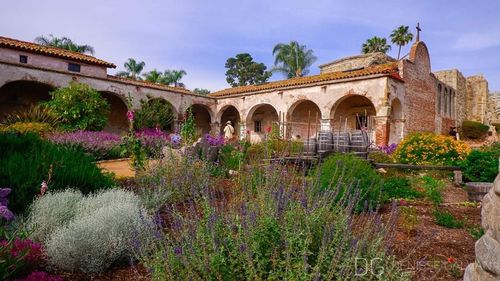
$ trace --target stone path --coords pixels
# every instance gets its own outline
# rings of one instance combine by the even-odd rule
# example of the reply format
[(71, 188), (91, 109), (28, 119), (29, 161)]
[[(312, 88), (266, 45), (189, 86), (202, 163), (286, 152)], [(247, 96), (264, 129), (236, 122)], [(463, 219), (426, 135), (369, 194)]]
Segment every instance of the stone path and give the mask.
[(110, 172), (114, 173), (117, 178), (123, 178), (134, 177), (135, 175), (135, 171), (131, 168), (130, 164), (130, 160), (126, 159), (122, 159), (124, 160), (118, 160), (106, 161), (98, 163), (97, 165), (101, 168), (109, 172)]

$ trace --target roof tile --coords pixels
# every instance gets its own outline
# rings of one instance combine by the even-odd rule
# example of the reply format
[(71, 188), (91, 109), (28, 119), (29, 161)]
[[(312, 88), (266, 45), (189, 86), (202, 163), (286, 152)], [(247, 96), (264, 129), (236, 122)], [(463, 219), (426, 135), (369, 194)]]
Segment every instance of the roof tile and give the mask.
[(59, 48), (47, 46), (42, 45), (33, 43), (9, 38), (0, 36), (0, 47), (16, 49), (34, 53), (52, 56), (86, 63), (91, 64), (103, 66), (110, 68), (116, 68), (116, 66), (112, 63), (107, 62), (88, 55)]
[(209, 96), (215, 97), (219, 97), (245, 93), (276, 89), (311, 84), (329, 81), (353, 78), (381, 74), (399, 79), (400, 79), (398, 72), (398, 65), (396, 61), (384, 64), (378, 65), (358, 70), (327, 73), (316, 75), (294, 78), (257, 85), (251, 85), (232, 88), (229, 88), (209, 94)]

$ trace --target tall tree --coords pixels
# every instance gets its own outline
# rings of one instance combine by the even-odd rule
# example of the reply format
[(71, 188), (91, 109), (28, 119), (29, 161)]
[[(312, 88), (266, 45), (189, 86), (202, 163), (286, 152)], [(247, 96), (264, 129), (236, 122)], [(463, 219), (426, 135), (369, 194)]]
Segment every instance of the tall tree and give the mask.
[(399, 60), (400, 56), (401, 48), (413, 40), (413, 35), (409, 30), (409, 26), (404, 26), (402, 25), (395, 29), (394, 29), (390, 35), (391, 41), (392, 43), (397, 45), (398, 47), (398, 54), (397, 59)]
[(175, 87), (185, 87), (184, 83), (180, 82), (180, 80), (188, 73), (184, 70), (166, 70), (164, 73), (165, 79), (167, 84), (172, 85)]
[(153, 69), (153, 70), (144, 74), (143, 75), (146, 81), (152, 82), (154, 83), (165, 84), (166, 80), (164, 75), (162, 72), (158, 71), (155, 69)]
[(206, 95), (210, 94), (210, 91), (206, 89), (200, 88), (196, 88), (192, 91), (196, 94), (201, 95), (207, 96)]
[(141, 77), (139, 76), (143, 69), (145, 65), (145, 62), (141, 61), (142, 62), (139, 62), (132, 58), (129, 58), (127, 62), (124, 63), (124, 68), (126, 69), (125, 71), (121, 71), (115, 74), (118, 76), (130, 78), (138, 80), (141, 80)]
[(255, 62), (250, 54), (246, 53), (241, 53), (233, 57), (227, 59), (225, 66), (227, 68), (226, 75), (226, 81), (233, 87), (249, 85), (260, 84), (265, 83), (269, 79), (272, 74), (270, 71), (266, 71), (267, 67), (263, 63), (259, 63)]
[(43, 36), (39, 36), (35, 38), (34, 42), (39, 44), (42, 45), (54, 47), (68, 50), (80, 53), (88, 53), (93, 55), (94, 53), (94, 49), (92, 46), (88, 45), (80, 45), (74, 42), (70, 39), (66, 37), (60, 37), (62, 38), (55, 37), (51, 34), (47, 37)]
[(382, 38), (375, 36), (366, 41), (362, 46), (362, 52), (365, 54), (378, 52), (387, 53), (391, 48), (391, 46), (387, 44), (387, 42), (386, 38)]
[(313, 55), (313, 50), (307, 49), (306, 45), (301, 45), (296, 41), (292, 41), (287, 44), (280, 43), (275, 46), (273, 50), (273, 54), (275, 57), (275, 66), (272, 71), (283, 73), (287, 78), (298, 77), (305, 75), (309, 72), (309, 67), (316, 61), (317, 57)]

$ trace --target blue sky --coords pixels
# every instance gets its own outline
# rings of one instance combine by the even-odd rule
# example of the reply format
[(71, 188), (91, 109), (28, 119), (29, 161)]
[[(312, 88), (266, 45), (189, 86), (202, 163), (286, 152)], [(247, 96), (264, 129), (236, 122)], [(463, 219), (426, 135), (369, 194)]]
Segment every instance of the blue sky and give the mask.
[[(276, 43), (296, 40), (314, 50), (318, 60), (311, 68), (311, 75), (319, 72), (317, 66), (343, 56), (359, 54), (361, 44), (373, 35), (387, 37), (394, 28), (402, 24), (411, 26), (414, 31), (415, 22), (420, 22), (422, 29), (421, 39), (429, 46), (433, 71), (456, 68), (466, 75), (483, 74), (489, 81), (490, 91), (500, 91), (500, 1), (425, 0), (415, 1), (312, 1), (216, 0), (148, 1), (112, 0), (62, 1), (16, 0), (3, 2), (0, 20), (0, 35), (30, 41), (40, 35), (66, 36), (81, 44), (89, 44), (95, 48), (97, 57), (115, 63), (119, 68), (108, 72), (113, 73), (122, 69), (123, 62), (132, 57), (146, 62), (146, 70), (185, 69), (188, 74), (183, 80), (188, 88), (206, 88), (213, 91), (227, 87), (224, 64), (227, 58), (243, 52), (249, 52), (257, 62), (263, 62), (271, 68), (273, 62), (272, 49)], [(283, 79), (281, 74), (275, 73), (271, 80)], [(396, 57), (398, 48), (394, 47), (389, 53)], [(408, 53), (408, 45), (402, 53)]]

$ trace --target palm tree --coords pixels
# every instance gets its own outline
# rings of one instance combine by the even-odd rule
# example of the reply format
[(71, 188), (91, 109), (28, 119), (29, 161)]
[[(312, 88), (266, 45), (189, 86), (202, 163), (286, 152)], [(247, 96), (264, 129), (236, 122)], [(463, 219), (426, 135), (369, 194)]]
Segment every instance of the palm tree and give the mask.
[(317, 57), (313, 55), (313, 50), (307, 49), (306, 45), (301, 45), (296, 41), (292, 41), (288, 44), (280, 43), (275, 46), (273, 50), (273, 54), (275, 57), (275, 65), (272, 71), (275, 72), (280, 72), (287, 76), (287, 78), (298, 77), (306, 75), (309, 71), (309, 67), (316, 61)]
[(394, 44), (398, 45), (398, 54), (397, 59), (399, 60), (400, 56), (401, 48), (408, 43), (413, 40), (413, 35), (409, 30), (409, 26), (404, 26), (402, 25), (395, 29), (394, 29), (390, 35), (391, 41)]
[(154, 69), (153, 70), (144, 74), (143, 75), (146, 81), (163, 84), (165, 83), (165, 78), (163, 73)]
[(185, 87), (185, 85), (179, 81), (183, 78), (183, 76), (187, 75), (187, 72), (183, 70), (166, 70), (164, 73), (165, 79), (168, 85), (173, 84), (174, 87)]
[(137, 80), (141, 80), (140, 76), (139, 76), (143, 69), (145, 65), (145, 62), (141, 61), (142, 62), (138, 62), (134, 59), (130, 57), (126, 63), (124, 63), (124, 65), (125, 71), (121, 71), (117, 73), (116, 72), (116, 76), (131, 78)]
[(387, 44), (387, 42), (386, 38), (382, 38), (375, 36), (366, 41), (362, 46), (362, 52), (365, 54), (378, 52), (387, 53), (391, 48), (391, 46)]
[(92, 46), (88, 45), (79, 45), (75, 43), (69, 38), (65, 37), (60, 37), (62, 38), (55, 37), (51, 34), (50, 33), (49, 37), (41, 36), (36, 37), (34, 41), (34, 42), (39, 44), (41, 45), (54, 47), (68, 50), (80, 53), (88, 53), (93, 55), (94, 53), (94, 49)]

